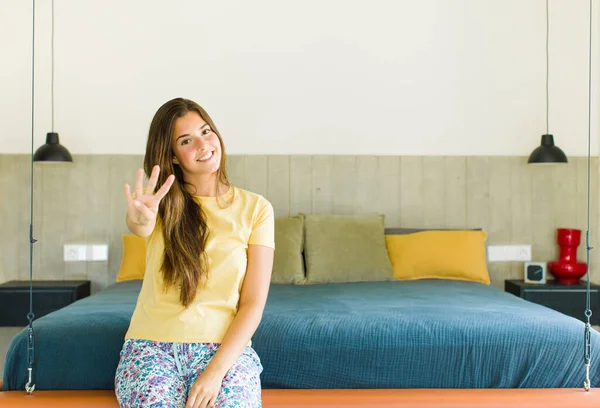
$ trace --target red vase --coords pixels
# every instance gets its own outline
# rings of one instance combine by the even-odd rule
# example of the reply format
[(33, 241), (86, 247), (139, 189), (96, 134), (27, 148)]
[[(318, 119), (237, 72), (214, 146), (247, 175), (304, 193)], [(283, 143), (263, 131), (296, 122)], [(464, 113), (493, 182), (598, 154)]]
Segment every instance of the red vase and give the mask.
[(580, 244), (581, 238), (581, 230), (575, 229), (557, 228), (557, 242), (560, 248), (559, 259), (548, 263), (548, 267), (558, 282), (564, 284), (578, 284), (582, 276), (586, 274), (587, 270), (587, 263), (577, 261), (577, 249)]

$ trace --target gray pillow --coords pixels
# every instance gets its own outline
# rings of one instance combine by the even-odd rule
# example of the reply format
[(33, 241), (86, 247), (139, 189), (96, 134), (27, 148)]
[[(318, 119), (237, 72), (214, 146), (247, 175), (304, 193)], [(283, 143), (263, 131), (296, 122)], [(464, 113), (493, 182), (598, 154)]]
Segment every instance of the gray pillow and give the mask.
[(272, 274), (271, 277), (271, 283), (276, 284), (303, 284), (306, 280), (304, 268), (303, 249), (304, 221), (304, 217), (299, 215), (294, 217), (284, 217), (275, 219), (275, 249)]
[(388, 255), (384, 232), (384, 215), (368, 216), (330, 215), (305, 215), (305, 259), (307, 283), (331, 283), (381, 281), (393, 281), (393, 269)]

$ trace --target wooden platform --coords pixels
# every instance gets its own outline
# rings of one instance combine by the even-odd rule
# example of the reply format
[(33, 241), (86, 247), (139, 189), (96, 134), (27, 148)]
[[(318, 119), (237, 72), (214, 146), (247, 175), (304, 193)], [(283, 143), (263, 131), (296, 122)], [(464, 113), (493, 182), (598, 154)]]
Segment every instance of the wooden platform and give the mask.
[[(582, 389), (379, 389), (375, 390), (263, 390), (263, 408), (289, 408), (312, 407), (316, 408), (369, 407), (398, 407), (403, 408), (414, 407), (427, 408), (432, 407), (455, 408), (566, 408), (570, 407), (583, 408), (600, 408), (600, 391), (596, 389), (586, 392)], [(10, 392), (0, 392), (0, 407), (6, 408), (23, 407), (67, 407), (119, 408), (113, 391), (37, 391), (30, 397), (23, 391)]]

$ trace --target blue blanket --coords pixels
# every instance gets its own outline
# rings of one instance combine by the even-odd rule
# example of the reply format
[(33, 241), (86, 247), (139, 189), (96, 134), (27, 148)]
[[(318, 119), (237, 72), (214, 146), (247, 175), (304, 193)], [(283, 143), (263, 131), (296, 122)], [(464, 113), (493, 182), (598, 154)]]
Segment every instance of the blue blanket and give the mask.
[[(529, 302), (490, 286), (468, 282), (426, 280), (410, 282), (353, 283), (297, 286), (289, 285), (272, 285), (262, 321), (253, 339), (253, 346), (263, 362), (262, 384), (264, 388), (482, 388), (505, 387), (515, 388), (582, 387), (584, 378), (583, 357), (584, 324), (578, 320)], [(114, 375), (123, 341), (140, 287), (140, 280), (115, 284), (103, 291), (34, 321), (36, 354), (35, 377), (36, 389), (113, 389)], [(23, 390), (27, 377), (25, 329), (13, 339), (7, 354), (4, 376), (4, 390)], [(597, 356), (600, 351), (600, 333), (592, 331), (592, 386), (600, 386), (600, 370)]]

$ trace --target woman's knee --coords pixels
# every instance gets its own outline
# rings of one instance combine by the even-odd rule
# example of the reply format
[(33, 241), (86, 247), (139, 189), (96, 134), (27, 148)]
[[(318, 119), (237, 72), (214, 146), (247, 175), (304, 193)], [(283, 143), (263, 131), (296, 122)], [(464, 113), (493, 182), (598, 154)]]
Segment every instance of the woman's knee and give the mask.
[(262, 406), (261, 399), (261, 388), (260, 375), (263, 369), (260, 360), (254, 350), (248, 347), (237, 360), (224, 378), (221, 391), (215, 404), (215, 408), (243, 407), (246, 408), (258, 408)]
[(147, 366), (124, 372), (115, 378), (115, 393), (121, 407), (136, 408), (155, 406), (174, 407), (184, 407), (185, 403), (186, 386), (183, 380), (177, 376), (177, 372), (162, 370), (156, 370)]
[(163, 345), (149, 344), (142, 342), (133, 343), (129, 342), (124, 345), (120, 360), (115, 375), (115, 393), (121, 407), (134, 408), (153, 406), (183, 407), (185, 403), (186, 386), (178, 371), (175, 363), (163, 349)]

